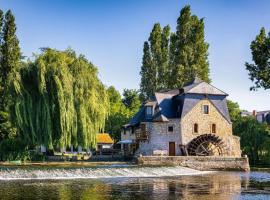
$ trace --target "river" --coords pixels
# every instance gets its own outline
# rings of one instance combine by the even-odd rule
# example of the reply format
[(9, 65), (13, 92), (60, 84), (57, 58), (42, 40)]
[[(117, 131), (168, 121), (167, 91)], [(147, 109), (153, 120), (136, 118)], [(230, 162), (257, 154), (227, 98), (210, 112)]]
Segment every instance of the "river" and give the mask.
[(123, 199), (132, 199), (136, 200), (145, 199), (149, 200), (154, 199), (162, 200), (167, 199), (190, 199), (194, 200), (199, 199), (218, 199), (222, 200), (231, 199), (270, 199), (270, 173), (267, 169), (259, 170), (254, 170), (248, 173), (242, 172), (203, 172), (181, 167), (140, 167), (132, 165), (117, 165), (87, 166), (31, 166), (0, 166), (0, 199), (10, 200), (23, 199), (59, 199), (63, 200), (84, 199), (96, 200)]

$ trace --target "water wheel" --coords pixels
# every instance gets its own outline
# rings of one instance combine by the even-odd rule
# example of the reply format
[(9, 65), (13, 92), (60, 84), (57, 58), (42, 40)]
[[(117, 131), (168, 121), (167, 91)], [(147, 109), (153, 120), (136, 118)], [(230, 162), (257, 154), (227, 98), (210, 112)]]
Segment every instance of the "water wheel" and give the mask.
[(203, 134), (205, 135), (201, 135), (191, 141), (188, 145), (188, 154), (194, 156), (219, 156), (224, 154), (225, 148), (224, 142), (218, 136), (211, 134)]

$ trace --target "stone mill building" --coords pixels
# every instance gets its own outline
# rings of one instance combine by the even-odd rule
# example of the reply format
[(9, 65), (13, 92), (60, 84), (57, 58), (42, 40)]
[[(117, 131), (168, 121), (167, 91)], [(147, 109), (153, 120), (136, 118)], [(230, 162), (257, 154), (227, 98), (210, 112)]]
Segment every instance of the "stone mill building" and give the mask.
[(232, 125), (228, 111), (226, 98), (228, 94), (213, 86), (197, 78), (195, 78), (192, 82), (186, 85), (182, 88), (161, 92), (156, 92), (152, 98), (144, 104), (131, 120), (128, 124), (124, 125), (121, 135), (121, 150), (126, 154), (148, 155), (191, 156), (222, 156), (241, 157), (240, 142), (240, 138), (232, 134)]

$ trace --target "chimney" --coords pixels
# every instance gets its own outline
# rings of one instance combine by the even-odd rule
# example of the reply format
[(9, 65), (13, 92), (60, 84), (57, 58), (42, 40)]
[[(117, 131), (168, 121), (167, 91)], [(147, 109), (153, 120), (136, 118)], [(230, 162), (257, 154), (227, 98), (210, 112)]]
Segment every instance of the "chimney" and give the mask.
[(253, 116), (256, 117), (257, 115), (257, 111), (255, 110), (253, 110)]

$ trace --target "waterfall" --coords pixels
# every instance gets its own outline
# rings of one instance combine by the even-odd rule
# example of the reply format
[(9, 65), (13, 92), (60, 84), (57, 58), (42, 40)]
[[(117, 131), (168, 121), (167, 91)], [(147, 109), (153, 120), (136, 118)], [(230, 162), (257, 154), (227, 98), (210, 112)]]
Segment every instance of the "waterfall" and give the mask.
[(158, 177), (190, 175), (196, 175), (208, 173), (184, 167), (149, 167), (127, 166), (108, 166), (106, 167), (88, 167), (66, 168), (59, 168), (51, 167), (47, 168), (25, 167), (0, 167), (0, 180), (4, 180), (33, 179), (86, 179), (109, 178), (132, 177)]

